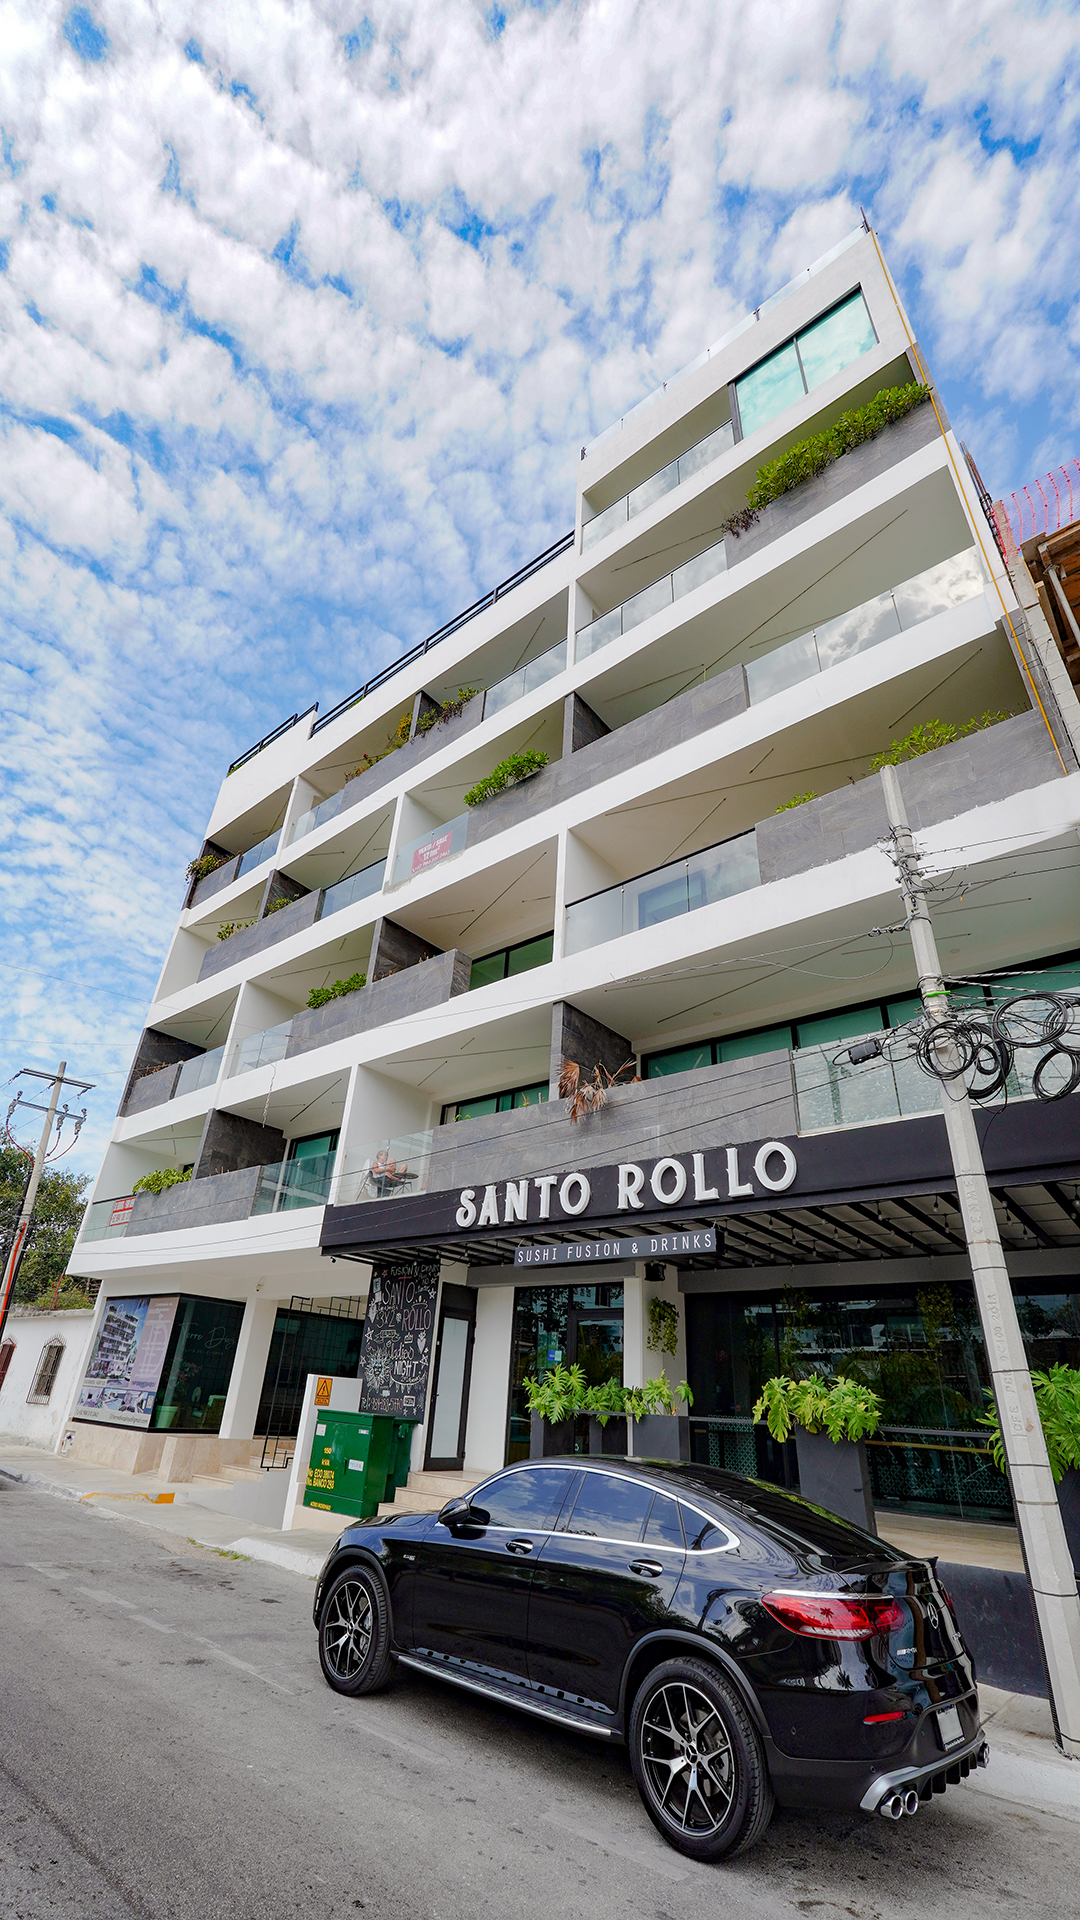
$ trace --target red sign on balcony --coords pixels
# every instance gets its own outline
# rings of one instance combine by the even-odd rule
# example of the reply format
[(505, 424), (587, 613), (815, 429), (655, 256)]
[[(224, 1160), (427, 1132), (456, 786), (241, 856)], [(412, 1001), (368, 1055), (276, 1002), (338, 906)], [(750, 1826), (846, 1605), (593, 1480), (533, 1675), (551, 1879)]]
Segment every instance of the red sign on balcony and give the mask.
[(118, 1226), (125, 1226), (130, 1218), (134, 1202), (134, 1195), (114, 1200), (108, 1223), (109, 1227)]
[(411, 871), (414, 875), (436, 863), (450, 853), (453, 838), (452, 831), (448, 831), (426, 842), (414, 851), (412, 858)]

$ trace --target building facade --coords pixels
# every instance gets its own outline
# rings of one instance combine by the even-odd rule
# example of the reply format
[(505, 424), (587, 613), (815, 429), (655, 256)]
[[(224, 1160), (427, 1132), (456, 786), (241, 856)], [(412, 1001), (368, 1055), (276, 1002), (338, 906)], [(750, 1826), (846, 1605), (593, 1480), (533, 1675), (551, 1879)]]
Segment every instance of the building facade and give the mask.
[[(634, 1385), (663, 1368), (695, 1390), (689, 1442), (696, 1457), (789, 1481), (794, 1468), (750, 1417), (763, 1378), (806, 1362), (856, 1370), (882, 1393), (887, 1413), (872, 1465), (880, 1502), (984, 1519), (1009, 1512), (977, 1422), (987, 1375), (935, 1082), (904, 1047), (921, 1008), (887, 837), (879, 757), (921, 728), (898, 779), (928, 872), (942, 961), (966, 1002), (989, 1010), (1010, 992), (1080, 986), (1080, 708), (1058, 646), (1021, 599), (872, 234), (860, 230), (581, 453), (574, 534), (328, 714), (295, 718), (228, 771), (212, 814), (71, 1266), (102, 1281), (100, 1310), (142, 1315), (125, 1393), (134, 1434), (72, 1401), (72, 1446), (147, 1465), (169, 1433), (224, 1446), (289, 1435), (306, 1372), (355, 1372), (417, 1418), (412, 1465), (481, 1473), (529, 1450), (524, 1379), (563, 1359)], [(1023, 1057), (979, 1124), (1032, 1362), (1080, 1355), (1080, 1093), (1046, 1104)], [(758, 472), (843, 422), (848, 452), (753, 512), (746, 502)], [(574, 1118), (557, 1086), (568, 1062), (601, 1099)], [(161, 1169), (178, 1184), (132, 1192)]]

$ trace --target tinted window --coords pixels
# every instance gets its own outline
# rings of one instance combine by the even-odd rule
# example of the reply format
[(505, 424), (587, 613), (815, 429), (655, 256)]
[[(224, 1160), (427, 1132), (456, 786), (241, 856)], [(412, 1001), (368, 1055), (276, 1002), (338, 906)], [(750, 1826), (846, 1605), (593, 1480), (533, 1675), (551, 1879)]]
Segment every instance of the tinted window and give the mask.
[(486, 1512), (489, 1525), (513, 1528), (542, 1528), (551, 1524), (568, 1490), (572, 1475), (568, 1468), (536, 1467), (508, 1473), (478, 1491), (475, 1510)]
[(692, 1551), (706, 1551), (728, 1546), (730, 1542), (730, 1536), (726, 1529), (707, 1519), (699, 1512), (684, 1505), (681, 1510), (685, 1528), (687, 1548)]
[(651, 1488), (613, 1475), (586, 1472), (567, 1527), (569, 1533), (607, 1539), (638, 1542), (653, 1498)]
[(657, 1492), (643, 1537), (644, 1543), (683, 1549), (683, 1533), (679, 1513), (678, 1503), (668, 1495)]

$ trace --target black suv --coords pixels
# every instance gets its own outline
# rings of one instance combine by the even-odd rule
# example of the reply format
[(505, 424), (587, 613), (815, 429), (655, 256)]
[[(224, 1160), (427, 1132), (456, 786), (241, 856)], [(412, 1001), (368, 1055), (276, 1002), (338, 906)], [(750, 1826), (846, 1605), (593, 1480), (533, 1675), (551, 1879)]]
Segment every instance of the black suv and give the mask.
[(628, 1743), (635, 1777), (649, 1817), (672, 1846), (699, 1860), (715, 1860), (744, 1850), (765, 1830), (774, 1805), (860, 1809), (898, 1819), (987, 1761), (972, 1662), (934, 1567), (777, 1488), (707, 1466), (606, 1457), (541, 1460), (510, 1467), (434, 1514), (395, 1514), (352, 1523), (335, 1544), (317, 1583), (314, 1612), (324, 1675), (336, 1691), (357, 1696), (385, 1685), (394, 1661), (591, 1736)]

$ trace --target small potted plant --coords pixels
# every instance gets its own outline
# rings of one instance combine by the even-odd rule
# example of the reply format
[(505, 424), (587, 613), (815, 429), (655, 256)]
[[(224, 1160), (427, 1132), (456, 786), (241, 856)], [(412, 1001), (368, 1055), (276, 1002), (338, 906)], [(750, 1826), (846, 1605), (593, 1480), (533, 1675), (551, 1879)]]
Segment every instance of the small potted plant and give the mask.
[(879, 1395), (846, 1375), (831, 1381), (818, 1373), (800, 1381), (780, 1375), (766, 1381), (753, 1411), (755, 1420), (764, 1418), (773, 1439), (783, 1445), (794, 1428), (801, 1497), (872, 1533), (877, 1533), (865, 1440), (879, 1427), (882, 1409)]
[[(1074, 1570), (1080, 1580), (1080, 1371), (1056, 1363), (1048, 1371), (1031, 1373), (1035, 1396)], [(990, 1429), (992, 1457), (1002, 1474), (1007, 1470), (997, 1409), (993, 1394), (987, 1389), (988, 1411), (980, 1417), (980, 1423)]]

